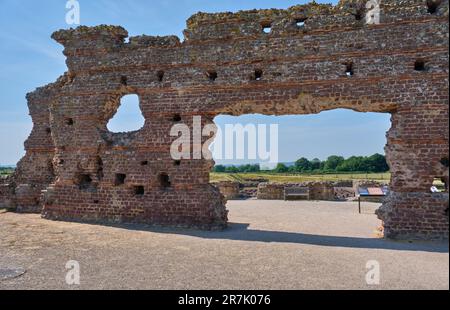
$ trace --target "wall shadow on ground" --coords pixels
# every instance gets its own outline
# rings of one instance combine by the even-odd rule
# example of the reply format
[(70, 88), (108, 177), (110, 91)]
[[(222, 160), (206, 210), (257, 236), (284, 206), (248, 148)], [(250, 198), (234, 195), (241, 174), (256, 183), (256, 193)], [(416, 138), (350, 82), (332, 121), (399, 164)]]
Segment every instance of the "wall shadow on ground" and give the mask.
[(146, 225), (134, 224), (127, 224), (109, 225), (113, 227), (128, 230), (144, 231), (155, 233), (171, 234), (182, 235), (205, 239), (244, 241), (270, 243), (289, 243), (320, 246), (368, 249), (374, 249), (404, 251), (416, 251), (442, 253), (449, 253), (449, 247), (448, 241), (436, 242), (417, 241), (411, 242), (397, 241), (378, 238), (353, 237), (343, 236), (331, 236), (307, 234), (298, 232), (291, 232), (260, 230), (255, 230), (250, 228), (250, 224), (240, 223), (230, 223), (228, 228), (223, 231), (203, 231), (172, 228), (154, 227)]

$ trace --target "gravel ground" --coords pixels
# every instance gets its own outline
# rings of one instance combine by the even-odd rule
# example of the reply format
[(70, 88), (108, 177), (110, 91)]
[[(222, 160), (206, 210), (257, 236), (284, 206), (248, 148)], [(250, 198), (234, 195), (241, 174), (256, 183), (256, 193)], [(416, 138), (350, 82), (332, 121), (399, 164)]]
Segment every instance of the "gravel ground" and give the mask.
[[(345, 202), (291, 202), (250, 200), (229, 202), (231, 226), (225, 232), (206, 232), (155, 228), (139, 225), (104, 226), (46, 221), (35, 215), (22, 215), (10, 213), (0, 213), (0, 275), (17, 275), (14, 279), (0, 280), (0, 289), (444, 289), (449, 290), (449, 266), (448, 243), (415, 243), (389, 241), (378, 238), (377, 228), (380, 224), (374, 214), (377, 204), (365, 203), (363, 215), (357, 214), (357, 204)], [(68, 260), (78, 260), (81, 269), (79, 286), (68, 286), (65, 281), (67, 271), (65, 267)], [(374, 260), (380, 263), (380, 285), (370, 285), (366, 284), (367, 262)]]

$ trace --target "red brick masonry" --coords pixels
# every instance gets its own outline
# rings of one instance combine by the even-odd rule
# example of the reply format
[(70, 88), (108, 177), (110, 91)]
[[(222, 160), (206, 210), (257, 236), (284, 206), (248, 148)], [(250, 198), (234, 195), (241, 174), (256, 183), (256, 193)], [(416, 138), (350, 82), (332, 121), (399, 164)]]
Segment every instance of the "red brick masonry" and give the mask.
[[(381, 0), (381, 24), (368, 26), (364, 21), (366, 1), (343, 0), (336, 6), (312, 4), (296, 6), (286, 10), (267, 10), (212, 14), (199, 13), (188, 19), (184, 42), (175, 37), (132, 36), (126, 44), (127, 30), (113, 26), (83, 27), (55, 32), (52, 37), (64, 46), (68, 70), (57, 82), (36, 90), (28, 95), (29, 108), (35, 126), (25, 145), (27, 152), (11, 181), (16, 189), (10, 193), (20, 211), (42, 210), (44, 218), (57, 220), (111, 222), (133, 222), (194, 227), (205, 229), (221, 229), (227, 226), (227, 214), (222, 195), (209, 182), (209, 172), (214, 162), (206, 160), (183, 160), (177, 163), (170, 157), (170, 128), (178, 121), (190, 124), (193, 115), (202, 115), (204, 123), (210, 123), (219, 114), (239, 115), (253, 113), (271, 115), (308, 114), (339, 108), (347, 108), (362, 112), (383, 112), (392, 114), (392, 127), (387, 135), (386, 153), (392, 172), (391, 193), (377, 214), (384, 221), (385, 235), (390, 238), (448, 239), (448, 193), (430, 193), (430, 187), (436, 177), (448, 180), (449, 28), (448, 19), (449, 1), (403, 0)], [(119, 107), (121, 96), (137, 93), (146, 123), (142, 129), (134, 133), (110, 134), (106, 126)], [(269, 27), (272, 31), (268, 34), (262, 30)]]

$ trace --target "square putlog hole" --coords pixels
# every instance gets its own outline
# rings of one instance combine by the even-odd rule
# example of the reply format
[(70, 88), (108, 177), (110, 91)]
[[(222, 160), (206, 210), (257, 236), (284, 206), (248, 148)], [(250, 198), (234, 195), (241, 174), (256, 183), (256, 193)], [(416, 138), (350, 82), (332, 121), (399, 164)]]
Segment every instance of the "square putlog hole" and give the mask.
[(116, 174), (115, 179), (115, 186), (119, 186), (125, 184), (126, 176), (125, 174)]
[(134, 193), (134, 195), (137, 196), (142, 196), (146, 193), (145, 192), (144, 186), (135, 186), (133, 187)]

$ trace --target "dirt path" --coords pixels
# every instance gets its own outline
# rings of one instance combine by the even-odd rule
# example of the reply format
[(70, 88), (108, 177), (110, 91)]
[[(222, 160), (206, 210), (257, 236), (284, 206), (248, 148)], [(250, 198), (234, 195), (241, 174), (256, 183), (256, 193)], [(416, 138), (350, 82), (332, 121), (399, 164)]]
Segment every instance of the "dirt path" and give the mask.
[[(368, 203), (364, 205), (364, 214), (358, 215), (355, 203), (254, 201), (235, 201), (229, 203), (231, 226), (225, 232), (206, 232), (179, 230), (157, 229), (140, 225), (124, 225), (115, 227), (46, 221), (35, 215), (22, 215), (10, 213), (0, 213), (0, 270), (23, 270), (27, 272), (16, 278), (0, 281), (0, 289), (232, 289), (449, 289), (449, 266), (448, 243), (415, 243), (386, 241), (376, 237), (376, 229), (380, 224), (373, 212), (378, 205)], [(64, 266), (70, 260), (79, 261), (81, 285), (73, 287), (67, 285), (65, 279), (67, 271)], [(370, 286), (366, 283), (367, 266), (368, 261), (376, 261), (380, 267), (380, 285)]]

